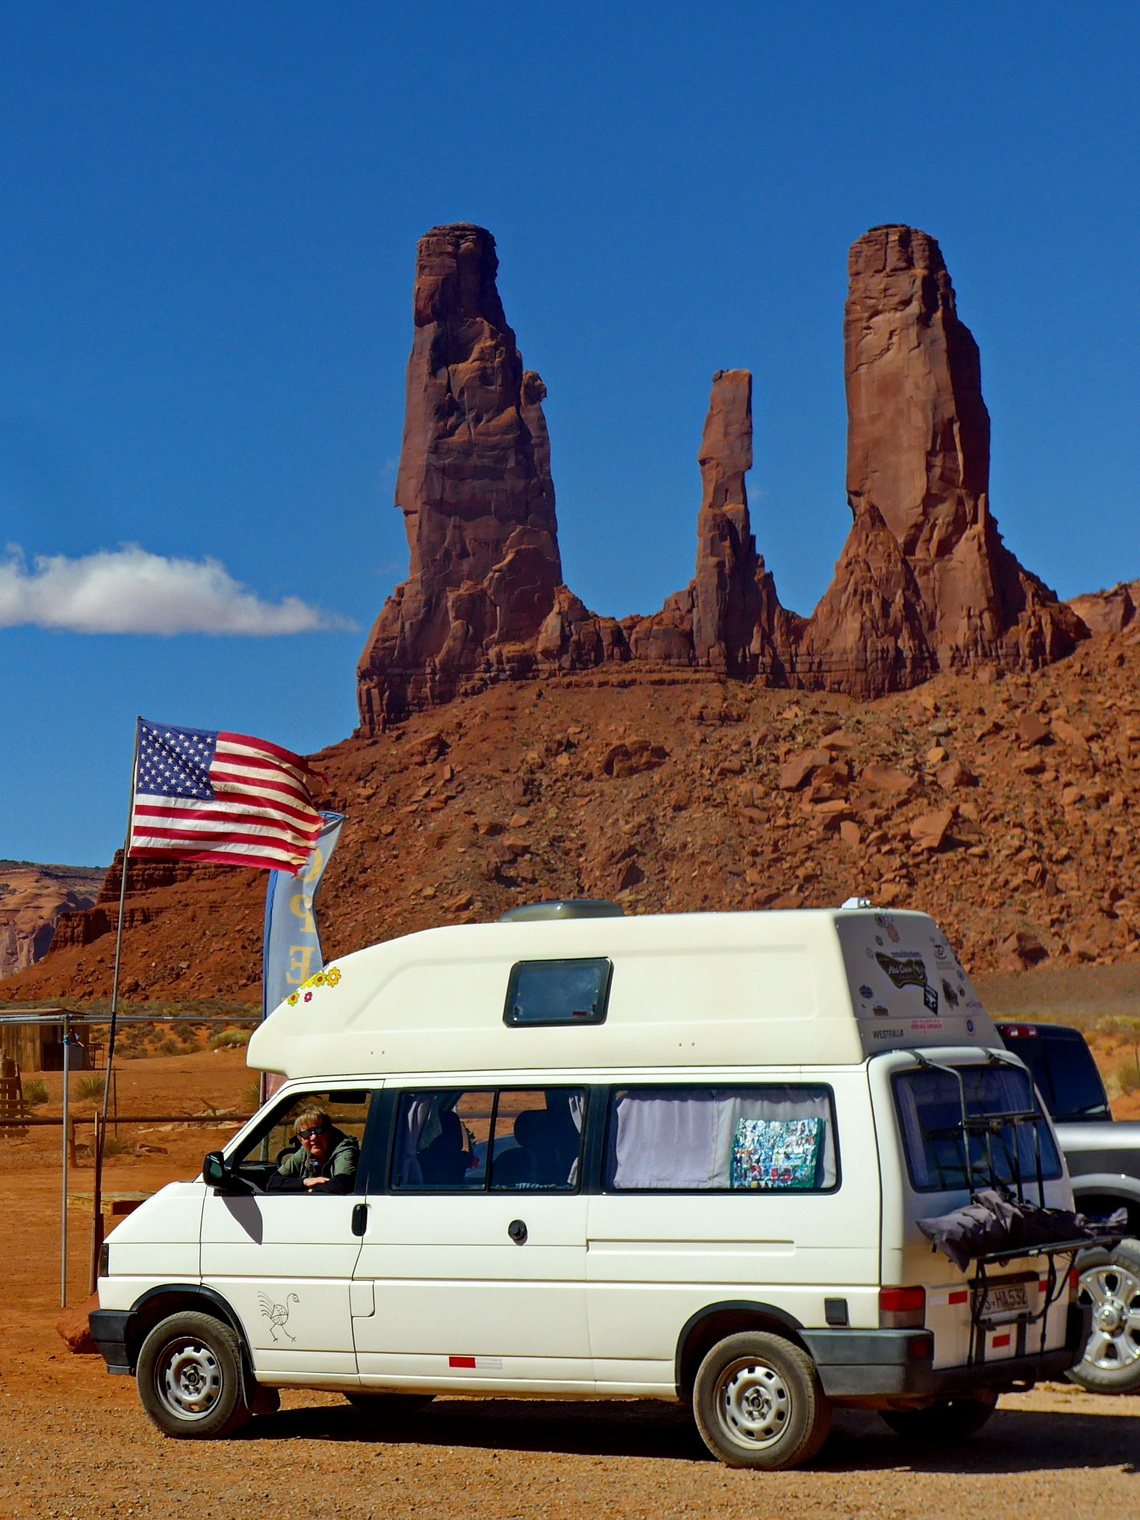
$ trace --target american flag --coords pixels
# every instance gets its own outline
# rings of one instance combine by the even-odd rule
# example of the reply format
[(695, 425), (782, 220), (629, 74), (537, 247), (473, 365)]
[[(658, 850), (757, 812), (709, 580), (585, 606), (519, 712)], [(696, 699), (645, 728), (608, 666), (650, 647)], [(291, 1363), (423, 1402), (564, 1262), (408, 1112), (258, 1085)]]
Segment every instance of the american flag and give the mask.
[(324, 823), (308, 788), (314, 773), (304, 759), (267, 741), (239, 734), (173, 727), (138, 719), (138, 754), (129, 848), (130, 856), (222, 863), (297, 873), (303, 868)]

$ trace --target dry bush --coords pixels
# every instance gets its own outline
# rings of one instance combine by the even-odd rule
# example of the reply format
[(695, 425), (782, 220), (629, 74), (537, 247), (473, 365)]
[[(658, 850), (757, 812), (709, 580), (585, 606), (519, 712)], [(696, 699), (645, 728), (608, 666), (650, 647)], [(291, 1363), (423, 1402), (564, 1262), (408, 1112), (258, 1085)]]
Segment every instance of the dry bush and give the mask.
[(209, 1043), (211, 1049), (233, 1048), (247, 1046), (251, 1037), (252, 1029), (227, 1028), (220, 1031), (211, 1037)]
[(22, 1082), (22, 1094), (24, 1105), (29, 1108), (45, 1104), (49, 1101), (49, 1096), (44, 1082), (37, 1079)]
[(1131, 1054), (1126, 1056), (1116, 1064), (1113, 1073), (1115, 1080), (1123, 1094), (1128, 1095), (1140, 1089), (1140, 1046), (1137, 1046)]
[(105, 1089), (105, 1077), (101, 1075), (89, 1075), (81, 1078), (78, 1082), (76, 1088), (76, 1094), (79, 1099), (102, 1099)]

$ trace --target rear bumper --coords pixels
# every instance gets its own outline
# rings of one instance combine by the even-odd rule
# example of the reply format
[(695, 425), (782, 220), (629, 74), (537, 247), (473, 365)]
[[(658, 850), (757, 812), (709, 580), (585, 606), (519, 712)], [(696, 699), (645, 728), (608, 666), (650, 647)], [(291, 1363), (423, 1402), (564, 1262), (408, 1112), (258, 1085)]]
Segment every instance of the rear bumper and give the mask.
[(127, 1343), (127, 1327), (132, 1311), (109, 1310), (99, 1309), (91, 1312), (89, 1319), (91, 1336), (104, 1359), (110, 1373), (131, 1374), (134, 1370), (131, 1364)]
[(1090, 1332), (1091, 1310), (1076, 1303), (1068, 1307), (1065, 1345), (1061, 1349), (1002, 1360), (935, 1369), (932, 1362), (933, 1336), (925, 1330), (893, 1331), (801, 1331), (801, 1335), (815, 1361), (824, 1393), (833, 1398), (946, 1398), (981, 1388), (1003, 1389), (1015, 1385), (1059, 1378), (1080, 1361)]

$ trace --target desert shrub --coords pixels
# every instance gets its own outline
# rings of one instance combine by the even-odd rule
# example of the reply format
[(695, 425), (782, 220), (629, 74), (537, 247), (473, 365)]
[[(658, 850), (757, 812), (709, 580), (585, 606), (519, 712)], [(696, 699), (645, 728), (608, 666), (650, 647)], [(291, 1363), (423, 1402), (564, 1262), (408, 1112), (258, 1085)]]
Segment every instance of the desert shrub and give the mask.
[(260, 1079), (254, 1078), (243, 1091), (241, 1100), (245, 1110), (251, 1113), (256, 1112), (261, 1104), (261, 1088)]
[(1140, 1089), (1140, 1046), (1117, 1063), (1113, 1073), (1116, 1083), (1123, 1094), (1130, 1094)]
[(104, 1137), (103, 1148), (104, 1157), (124, 1156), (134, 1154), (135, 1147), (129, 1139), (122, 1135), (108, 1134)]
[(243, 1047), (247, 1045), (251, 1037), (252, 1031), (248, 1029), (226, 1028), (213, 1035), (209, 1042), (210, 1048), (216, 1050), (226, 1048)]
[(168, 1036), (156, 1042), (154, 1048), (155, 1054), (170, 1055), (182, 1053), (182, 1047), (179, 1041), (169, 1036)]
[(81, 1078), (77, 1083), (76, 1092), (79, 1099), (101, 1099), (105, 1089), (105, 1077), (101, 1075), (89, 1075)]
[(46, 1104), (49, 1100), (45, 1083), (37, 1079), (22, 1082), (22, 1091), (23, 1101), (26, 1107), (33, 1107)]

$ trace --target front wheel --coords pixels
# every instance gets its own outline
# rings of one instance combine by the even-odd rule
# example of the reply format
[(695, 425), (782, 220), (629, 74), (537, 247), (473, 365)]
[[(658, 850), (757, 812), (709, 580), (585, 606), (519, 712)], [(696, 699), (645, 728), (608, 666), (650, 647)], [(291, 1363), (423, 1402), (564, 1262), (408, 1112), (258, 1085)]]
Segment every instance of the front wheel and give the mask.
[(805, 1464), (817, 1453), (826, 1438), (831, 1422), (831, 1406), (823, 1393), (811, 1358), (799, 1347), (778, 1335), (764, 1332), (746, 1332), (726, 1337), (712, 1348), (701, 1363), (694, 1386), (693, 1405), (697, 1426), (709, 1450), (727, 1465), (776, 1471)]
[(914, 1440), (952, 1442), (967, 1438), (982, 1428), (994, 1413), (997, 1403), (997, 1394), (989, 1390), (978, 1390), (971, 1394), (942, 1400), (920, 1408), (881, 1411), (883, 1420), (899, 1434)]
[(186, 1311), (172, 1315), (154, 1327), (143, 1342), (137, 1363), (137, 1382), (140, 1400), (154, 1424), (168, 1436), (183, 1439), (207, 1439), (227, 1436), (248, 1422), (252, 1415), (245, 1379), (242, 1354), (236, 1333), (227, 1325), (199, 1311)]
[(1140, 1241), (1124, 1240), (1111, 1252), (1097, 1247), (1079, 1256), (1079, 1301), (1092, 1308), (1092, 1330), (1081, 1361), (1065, 1375), (1092, 1392), (1108, 1394), (1132, 1393), (1140, 1389)]

